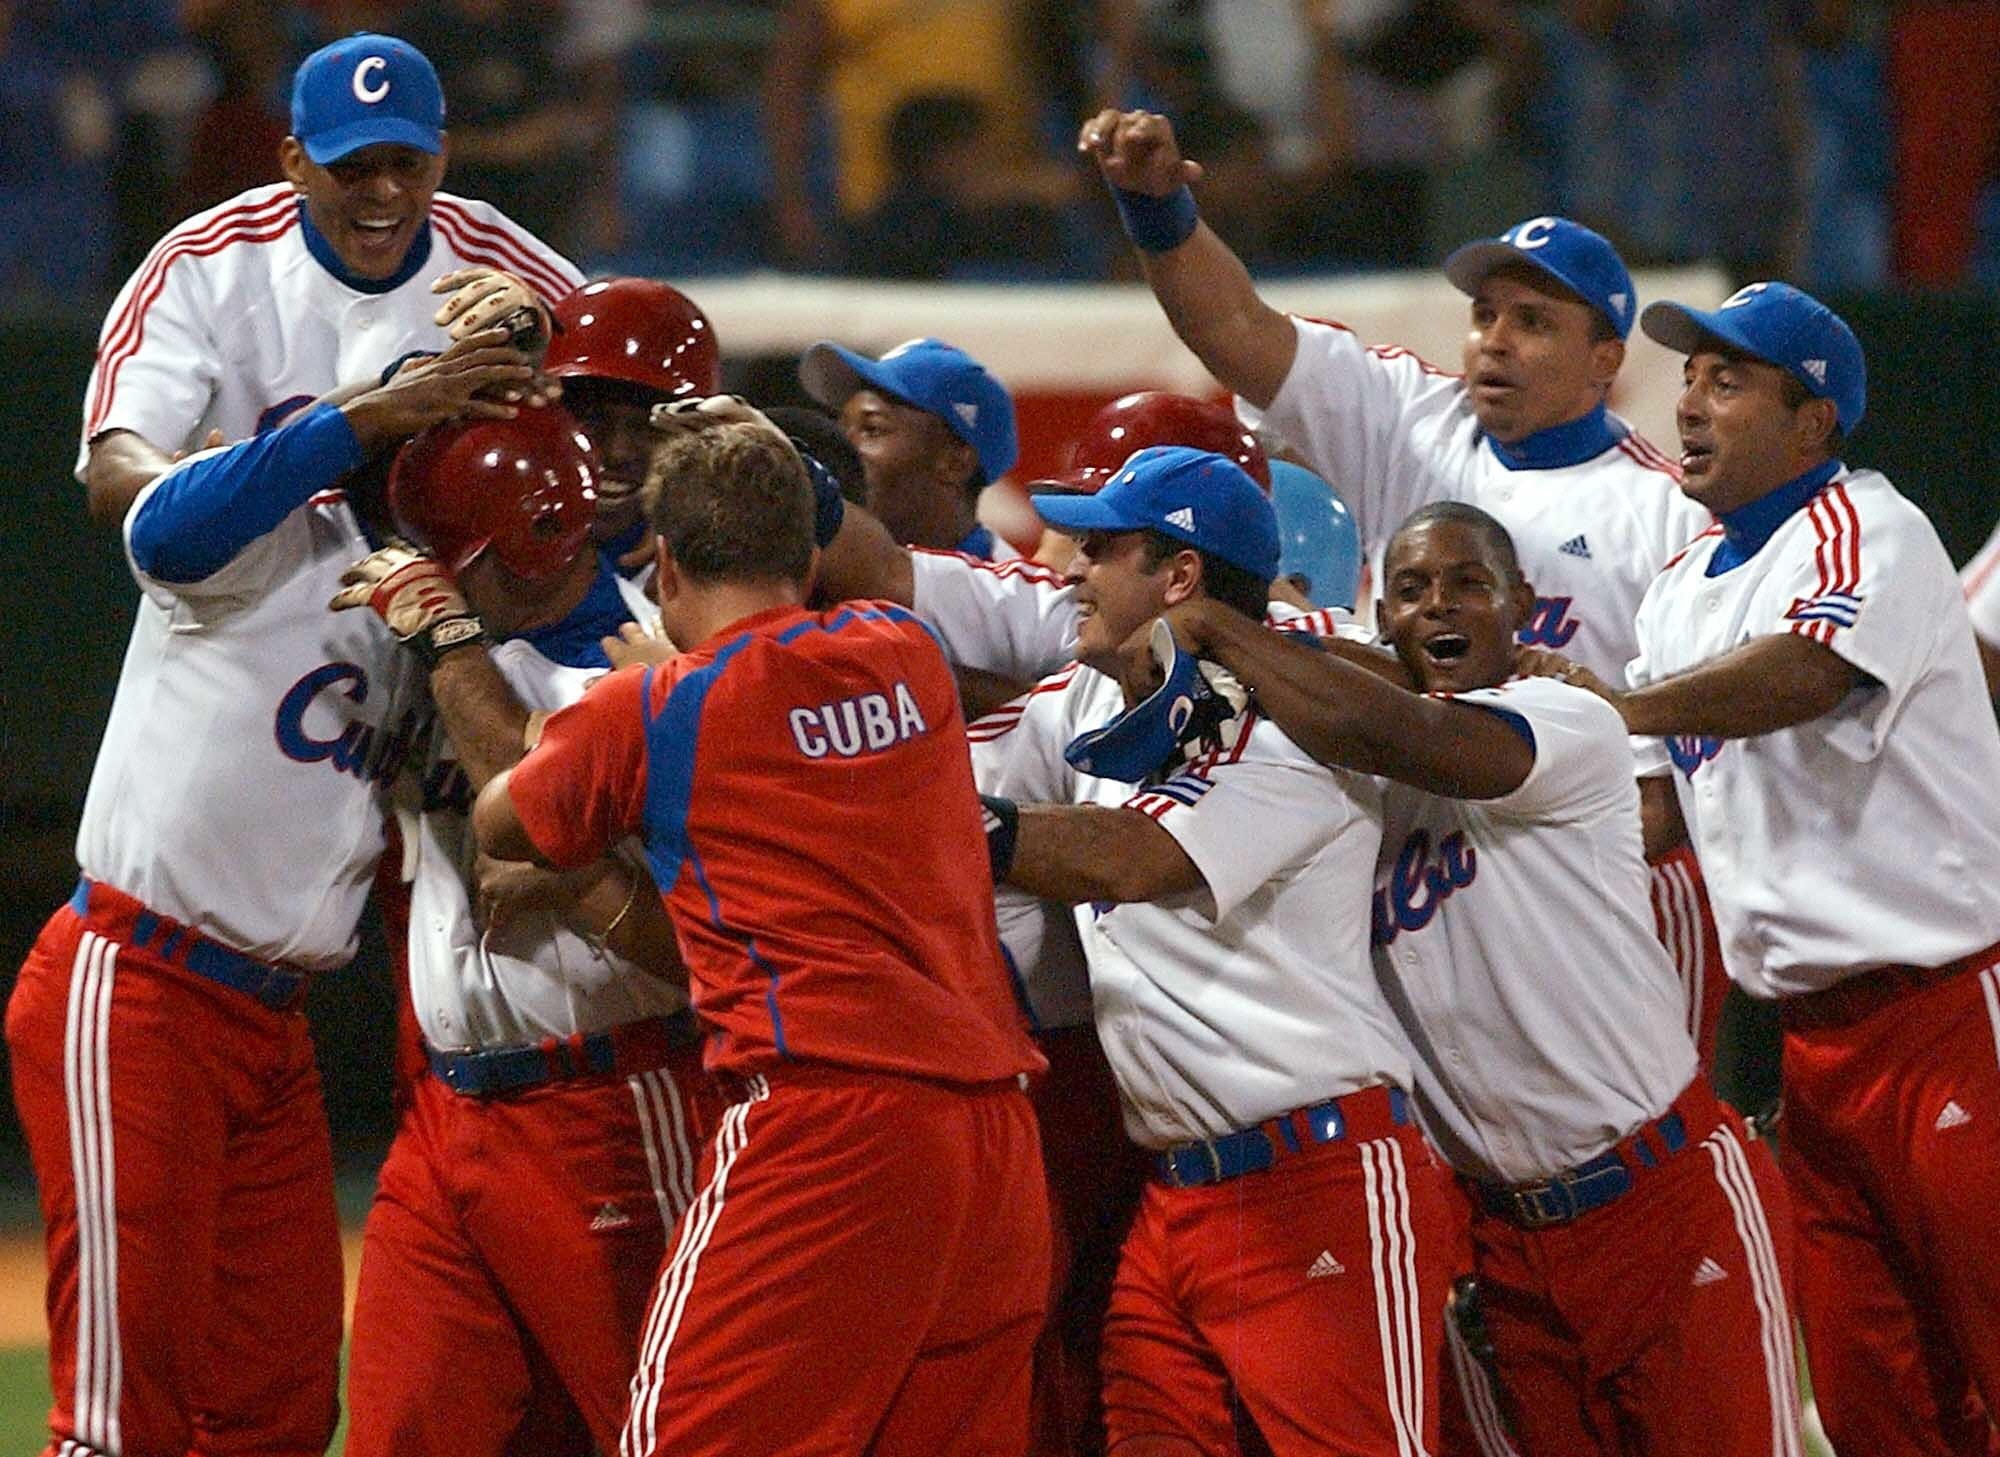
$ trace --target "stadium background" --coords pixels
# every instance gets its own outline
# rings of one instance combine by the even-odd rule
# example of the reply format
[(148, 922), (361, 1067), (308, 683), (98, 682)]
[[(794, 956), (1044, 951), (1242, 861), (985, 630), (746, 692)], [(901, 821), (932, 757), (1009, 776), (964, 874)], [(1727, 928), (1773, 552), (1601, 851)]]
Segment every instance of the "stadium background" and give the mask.
[[(1102, 401), (1131, 388), (1214, 389), (1136, 282), (1099, 189), (1066, 148), (1083, 111), (1108, 96), (1170, 110), (1196, 156), (1217, 166), (1203, 206), (1281, 306), (1346, 323), (1451, 365), (1464, 305), (1433, 270), (1451, 243), (1542, 211), (1589, 219), (1642, 265), (1640, 295), (1712, 302), (1749, 277), (1785, 275), (1821, 293), (1856, 326), (1870, 357), (1871, 408), (1847, 458), (1882, 469), (1929, 512), (1959, 562), (1991, 526), (2000, 471), (2000, 189), (1993, 184), (2000, 101), (1971, 127), (1936, 177), (1909, 134), (1938, 102), (1922, 88), (1967, 86), (1941, 62), (1928, 82), (1896, 59), (1948, 11), (1944, 40), (1977, 51), (1990, 4), (1670, 1), (1348, 0), (1333, 23), (1296, 0), (882, 0), (866, 9), (911, 44), (872, 38), (873, 76), (800, 45), (800, 11), (853, 12), (842, 0), (679, 4), (641, 0), (321, 0), (0, 0), (0, 47), (12, 80), (0, 107), (0, 437), (5, 438), (0, 636), (0, 995), (43, 919), (73, 884), (73, 829), (129, 625), (134, 592), (112, 537), (87, 525), (70, 467), (95, 332), (111, 293), (157, 235), (187, 212), (274, 177), (285, 76), (313, 43), (354, 28), (390, 29), (424, 43), (444, 73), (457, 155), (447, 188), (495, 201), (599, 272), (651, 272), (685, 286), (715, 320), (731, 386), (765, 403), (797, 398), (792, 362), (817, 337), (873, 350), (921, 333), (946, 336), (989, 364), (1022, 400), (1023, 478), (1058, 462), (1066, 434)], [(388, 1130), (389, 988), (373, 930), (359, 962), (317, 988), (312, 1007), (349, 1215), (357, 1225)], [(30, 1451), (41, 1425), (40, 1264), (32, 1184), (10, 1102), (0, 1117), (0, 1450)], [(1677, 361), (1637, 343), (1617, 403), (1656, 441), (1671, 442)], [(886, 181), (862, 198), (851, 174), (871, 116)], [(938, 57), (917, 58), (927, 25), (952, 9), (975, 14)]]

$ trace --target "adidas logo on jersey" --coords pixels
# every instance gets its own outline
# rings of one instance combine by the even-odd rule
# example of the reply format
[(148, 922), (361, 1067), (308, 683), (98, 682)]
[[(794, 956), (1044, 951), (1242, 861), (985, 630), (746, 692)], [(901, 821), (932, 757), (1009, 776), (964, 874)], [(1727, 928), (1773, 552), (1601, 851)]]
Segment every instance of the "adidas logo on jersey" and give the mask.
[(1591, 553), (1584, 535), (1578, 534), (1563, 543), (1558, 549), (1560, 553), (1578, 557), (1586, 560), (1591, 559)]
[(1727, 1271), (1711, 1257), (1704, 1257), (1697, 1269), (1691, 1283), (1696, 1288), (1724, 1281), (1727, 1277)]
[(1935, 1130), (1939, 1131), (1964, 1125), (1972, 1121), (1970, 1115), (1954, 1100), (1949, 1100), (1939, 1114), (1934, 1125)]
[(1182, 507), (1168, 513), (1165, 519), (1166, 523), (1182, 530), (1192, 532), (1195, 528), (1194, 514), (1191, 507)]
[(615, 1202), (607, 1201), (600, 1208), (590, 1223), (589, 1228), (593, 1233), (610, 1231), (625, 1228), (633, 1224), (633, 1218), (622, 1210)]
[(1345, 1267), (1327, 1250), (1322, 1250), (1309, 1267), (1306, 1275), (1307, 1279), (1317, 1279), (1345, 1273)]

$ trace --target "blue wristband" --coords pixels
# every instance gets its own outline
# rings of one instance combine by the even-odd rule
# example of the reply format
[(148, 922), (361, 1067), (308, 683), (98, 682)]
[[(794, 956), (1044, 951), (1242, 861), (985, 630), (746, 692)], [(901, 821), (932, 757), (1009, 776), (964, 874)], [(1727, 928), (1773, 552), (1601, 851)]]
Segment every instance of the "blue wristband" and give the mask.
[(1144, 252), (1161, 253), (1178, 247), (1192, 235), (1199, 221), (1198, 209), (1190, 188), (1184, 184), (1163, 198), (1114, 186), (1113, 193), (1125, 233), (1135, 246)]

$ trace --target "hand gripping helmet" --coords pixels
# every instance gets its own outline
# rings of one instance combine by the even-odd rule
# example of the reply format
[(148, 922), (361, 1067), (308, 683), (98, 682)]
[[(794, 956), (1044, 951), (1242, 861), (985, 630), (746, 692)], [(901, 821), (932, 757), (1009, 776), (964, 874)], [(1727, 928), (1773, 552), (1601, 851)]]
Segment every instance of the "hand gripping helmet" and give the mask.
[(455, 421), (426, 430), (401, 448), (390, 471), (388, 501), (399, 528), (457, 574), (490, 549), (499, 564), (518, 577), (540, 582), (561, 573), (585, 548), (595, 509), (599, 464), (594, 449), (568, 411), (553, 405), (520, 409), (515, 418)]
[(1143, 391), (1122, 396), (1094, 415), (1073, 443), (1068, 469), (1052, 478), (1031, 483), (1031, 489), (1055, 489), (1094, 494), (1140, 449), (1158, 446), (1185, 446), (1220, 454), (1244, 469), (1268, 495), (1272, 479), (1266, 454), (1253, 435), (1225, 407), (1190, 397), (1157, 391)]
[(633, 384), (658, 393), (664, 399), (708, 396), (721, 392), (720, 353), (712, 325), (699, 307), (675, 288), (651, 278), (624, 277), (589, 283), (553, 305), (554, 331), (544, 362), (545, 373), (560, 379), (608, 379)]

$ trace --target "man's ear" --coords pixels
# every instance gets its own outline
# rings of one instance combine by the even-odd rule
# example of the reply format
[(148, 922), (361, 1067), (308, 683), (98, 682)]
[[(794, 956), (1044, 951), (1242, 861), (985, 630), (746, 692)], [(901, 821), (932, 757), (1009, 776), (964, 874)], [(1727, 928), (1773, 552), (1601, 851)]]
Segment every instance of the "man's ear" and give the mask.
[(1164, 605), (1170, 607), (1192, 599), (1205, 588), (1205, 579), (1202, 558), (1193, 548), (1181, 548), (1163, 566), (1167, 578), (1164, 591)]
[(656, 537), (655, 550), (655, 573), (653, 589), (655, 602), (662, 607), (679, 595), (680, 587), (677, 566), (664, 537)]
[(303, 193), (305, 187), (306, 169), (309, 163), (302, 144), (295, 136), (287, 135), (279, 145), (278, 158), (282, 175), (296, 192)]
[(969, 480), (979, 464), (977, 454), (973, 447), (955, 434), (945, 428), (946, 446), (938, 455), (942, 483), (955, 490)]
[(1795, 421), (1800, 431), (1800, 452), (1816, 457), (1832, 453), (1828, 443), (1832, 440), (1838, 421), (1838, 408), (1832, 400), (1819, 397), (1810, 397), (1795, 411)]
[(1595, 342), (1592, 347), (1592, 379), (1594, 384), (1608, 394), (1625, 358), (1626, 346), (1624, 341), (1615, 338)]
[(1511, 603), (1515, 610), (1515, 623), (1516, 631), (1526, 626), (1533, 620), (1537, 598), (1532, 583), (1523, 578), (1515, 582), (1509, 593)]

